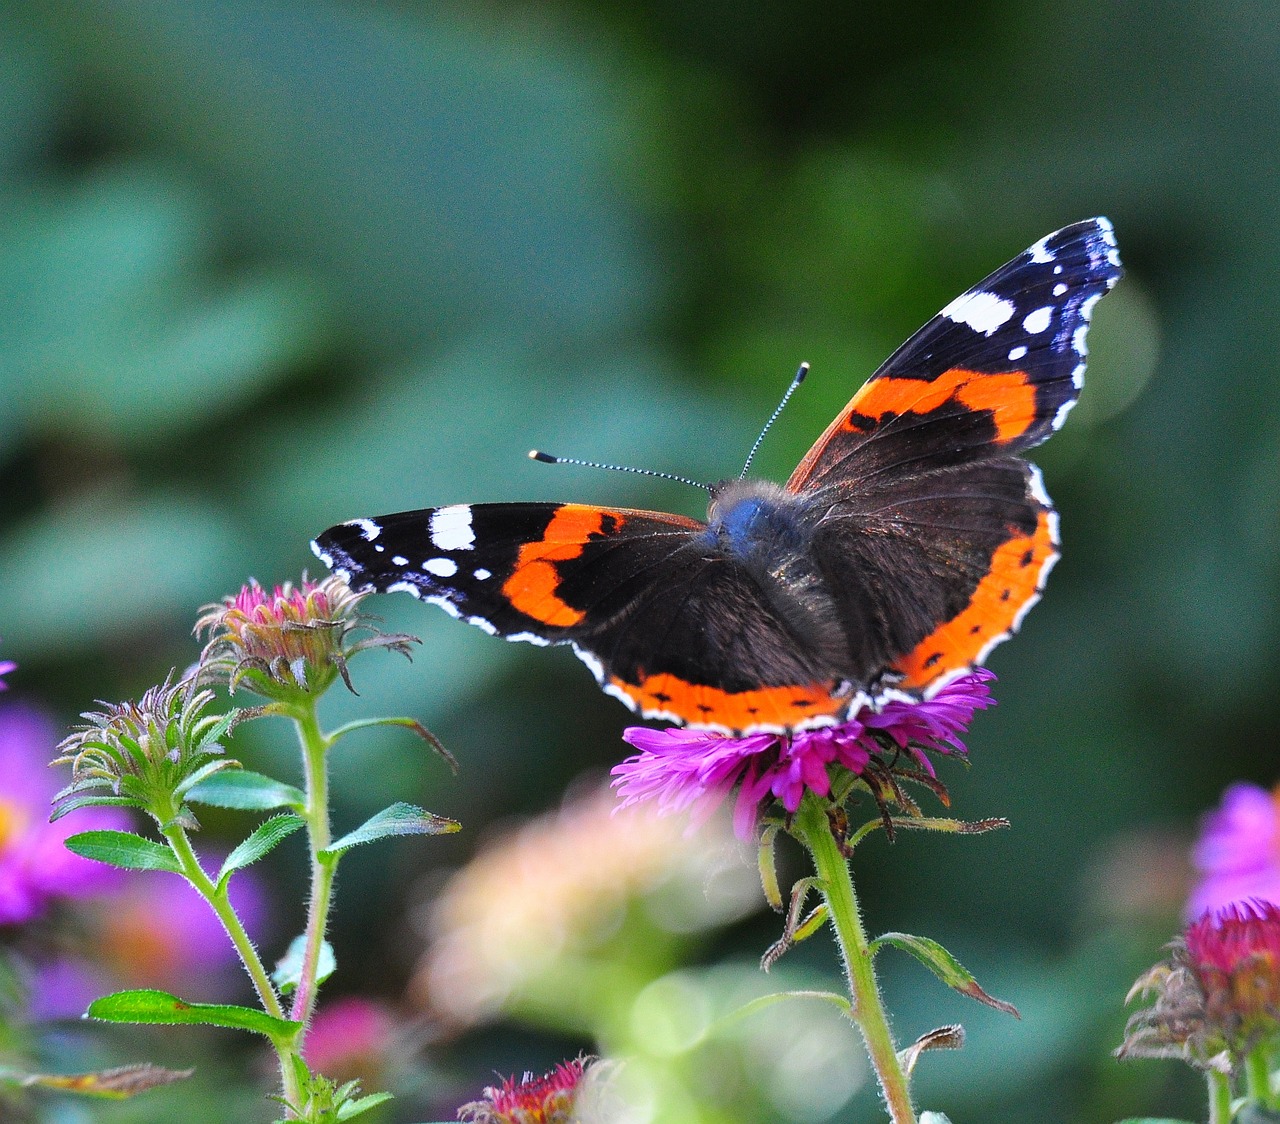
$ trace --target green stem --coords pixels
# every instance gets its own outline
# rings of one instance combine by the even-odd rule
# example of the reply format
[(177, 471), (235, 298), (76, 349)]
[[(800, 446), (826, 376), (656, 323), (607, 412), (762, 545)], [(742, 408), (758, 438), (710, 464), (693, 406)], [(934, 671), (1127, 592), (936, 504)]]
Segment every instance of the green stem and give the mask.
[(1249, 1099), (1268, 1109), (1276, 1107), (1271, 1090), (1270, 1063), (1269, 1052), (1265, 1044), (1260, 1044), (1247, 1054), (1245, 1060), (1246, 1088)]
[[(182, 827), (173, 825), (163, 832), (180, 864), (185, 877), (209, 904), (232, 942), (267, 1014), (282, 1019), (287, 1018), (274, 987), (253, 943), (225, 893), (221, 892), (199, 863), (186, 832)], [(301, 1090), (297, 1089), (291, 1057), (295, 1051), (275, 1044), (281, 1070), (283, 1096), (296, 1104)]]
[(319, 859), (319, 853), (327, 849), (332, 840), (328, 801), (327, 752), (333, 742), (320, 731), (314, 701), (308, 700), (294, 714), (302, 751), (307, 799), (304, 817), (308, 828), (311, 863), (311, 878), (306, 935), (301, 973), (295, 993), (291, 1016), (296, 1021), (308, 1023), (315, 1006), (318, 987), (316, 980), (320, 955), (331, 906), (334, 866)]
[(852, 1017), (860, 1029), (894, 1124), (916, 1124), (916, 1117), (911, 1101), (908, 1082), (899, 1061), (874, 972), (872, 957), (860, 914), (849, 865), (831, 832), (824, 803), (811, 793), (806, 795), (793, 821), (793, 829), (812, 856), (842, 956), (853, 1005)]
[(1232, 1097), (1228, 1075), (1215, 1071), (1208, 1071), (1209, 1112), (1208, 1124), (1230, 1124)]

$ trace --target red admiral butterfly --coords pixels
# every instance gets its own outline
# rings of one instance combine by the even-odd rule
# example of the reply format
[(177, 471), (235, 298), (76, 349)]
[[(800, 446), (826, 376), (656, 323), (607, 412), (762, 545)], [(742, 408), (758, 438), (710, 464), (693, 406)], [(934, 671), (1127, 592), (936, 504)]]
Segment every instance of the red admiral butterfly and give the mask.
[(945, 307), (887, 360), (818, 439), (784, 486), (741, 478), (714, 485), (706, 523), (680, 515), (574, 504), (532, 503), (456, 505), (355, 520), (332, 527), (311, 544), (318, 557), (360, 590), (408, 592), (505, 639), (571, 646), (607, 691), (644, 716), (738, 733), (793, 730), (841, 720), (865, 702), (896, 693), (926, 697), (975, 666), (1019, 627), (1058, 556), (1057, 517), (1036, 469), (1020, 455), (1059, 427), (1081, 391), (1091, 309), (1122, 275), (1111, 224), (1098, 217), (1048, 235)]

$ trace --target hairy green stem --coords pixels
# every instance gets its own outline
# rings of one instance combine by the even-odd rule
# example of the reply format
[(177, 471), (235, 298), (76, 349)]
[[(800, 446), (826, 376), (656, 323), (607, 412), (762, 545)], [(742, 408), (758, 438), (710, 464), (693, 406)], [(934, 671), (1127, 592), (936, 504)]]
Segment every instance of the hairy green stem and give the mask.
[[(267, 1014), (280, 1019), (287, 1017), (268, 974), (252, 941), (225, 893), (221, 892), (199, 863), (186, 832), (182, 827), (173, 825), (163, 831), (189, 883), (205, 898), (231, 940)], [(296, 1051), (277, 1044), (275, 1046), (280, 1065), (283, 1096), (290, 1102), (297, 1103), (301, 1091), (297, 1088), (291, 1057)]]
[(1208, 1124), (1230, 1124), (1232, 1099), (1230, 1083), (1227, 1075), (1216, 1071), (1209, 1071), (1207, 1076), (1209, 1100), (1209, 1111)]
[(1245, 1056), (1246, 1089), (1249, 1098), (1264, 1108), (1269, 1109), (1276, 1107), (1271, 1088), (1270, 1061), (1269, 1051), (1265, 1043), (1256, 1047)]
[(793, 830), (811, 854), (843, 960), (853, 1006), (851, 1015), (861, 1032), (892, 1120), (896, 1124), (917, 1124), (907, 1079), (899, 1061), (874, 972), (871, 952), (861, 918), (849, 865), (831, 831), (823, 802), (809, 792), (794, 817)]
[(318, 991), (317, 977), (320, 954), (331, 907), (334, 865), (320, 860), (319, 853), (328, 848), (332, 840), (328, 800), (327, 752), (333, 742), (322, 733), (318, 723), (314, 701), (308, 701), (295, 712), (295, 721), (302, 750), (307, 801), (304, 817), (307, 823), (311, 861), (311, 879), (302, 967), (290, 1017), (307, 1024), (314, 1009)]

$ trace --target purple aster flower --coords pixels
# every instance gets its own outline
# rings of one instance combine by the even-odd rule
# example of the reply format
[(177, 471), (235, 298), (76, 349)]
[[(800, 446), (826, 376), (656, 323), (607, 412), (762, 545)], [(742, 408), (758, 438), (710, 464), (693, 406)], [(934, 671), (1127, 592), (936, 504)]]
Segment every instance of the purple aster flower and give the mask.
[(33, 708), (13, 705), (0, 709), (0, 925), (22, 924), (43, 914), (52, 899), (73, 898), (109, 891), (121, 884), (121, 871), (74, 855), (64, 847), (65, 837), (86, 830), (128, 828), (128, 816), (111, 808), (86, 809), (72, 822), (47, 823), (50, 802), (59, 787), (59, 779), (45, 764), (58, 736), (49, 718)]
[(739, 837), (750, 838), (763, 807), (775, 797), (789, 813), (798, 810), (806, 789), (824, 798), (831, 790), (831, 766), (837, 765), (859, 776), (891, 750), (905, 752), (932, 777), (934, 771), (925, 751), (956, 756), (966, 753), (960, 739), (976, 711), (994, 704), (988, 685), (994, 673), (979, 669), (944, 686), (933, 698), (922, 701), (893, 700), (876, 711), (864, 709), (840, 724), (788, 734), (762, 733), (734, 737), (702, 729), (630, 727), (623, 738), (639, 751), (612, 770), (624, 807), (652, 800), (662, 812), (691, 811), (694, 823), (702, 823), (739, 786), (733, 824)]
[(1256, 785), (1240, 782), (1226, 788), (1219, 808), (1205, 817), (1200, 836), (1193, 851), (1193, 862), (1201, 877), (1189, 897), (1186, 915), (1194, 918), (1209, 910), (1219, 910), (1233, 903), (1251, 899), (1280, 903), (1280, 789), (1269, 792)]

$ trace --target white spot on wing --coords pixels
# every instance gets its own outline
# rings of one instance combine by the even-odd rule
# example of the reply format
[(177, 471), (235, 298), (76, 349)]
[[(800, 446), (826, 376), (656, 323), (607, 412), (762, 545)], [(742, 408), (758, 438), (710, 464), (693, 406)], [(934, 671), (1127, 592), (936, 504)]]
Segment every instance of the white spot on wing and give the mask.
[(1047, 240), (1054, 235), (1047, 235), (1040, 239), (1030, 247), (1028, 251), (1032, 262), (1046, 264), (1055, 260), (1055, 256), (1047, 247)]
[(1047, 330), (1051, 322), (1053, 309), (1049, 305), (1035, 310), (1027, 315), (1023, 321), (1023, 327), (1026, 332), (1033, 335), (1042, 333)]
[(1068, 286), (1062, 282), (1058, 282), (1054, 287), (1052, 291), (1054, 296), (1060, 297), (1066, 294), (1068, 290)]
[(1014, 315), (1015, 307), (1013, 303), (989, 292), (975, 290), (966, 293), (955, 299), (943, 309), (941, 315), (957, 323), (963, 323), (987, 336), (992, 335)]
[(486, 580), (492, 576), (491, 571), (484, 568), (477, 568), (474, 572), (474, 578), (481, 581)]
[(332, 556), (321, 548), (317, 541), (313, 540), (310, 543), (310, 548), (317, 558), (321, 560), (328, 568), (333, 569), (333, 563)]
[(1012, 361), (1017, 361), (1025, 357), (1028, 352), (1028, 347), (1020, 345), (1010, 350), (1007, 357)]
[(475, 539), (472, 523), (472, 514), (470, 505), (455, 505), (440, 508), (432, 513), (429, 523), (430, 536), (436, 548), (443, 551), (467, 550), (473, 548)]
[(372, 542), (381, 534), (381, 526), (369, 518), (359, 518), (347, 522), (343, 525), (354, 527), (360, 530), (362, 536), (367, 541)]
[(433, 558), (425, 561), (421, 566), (424, 570), (437, 576), (447, 578), (457, 574), (458, 566), (456, 562), (448, 558)]
[(408, 560), (405, 556), (397, 554), (393, 556), (391, 560), (393, 564), (399, 567), (403, 567), (408, 565)]

